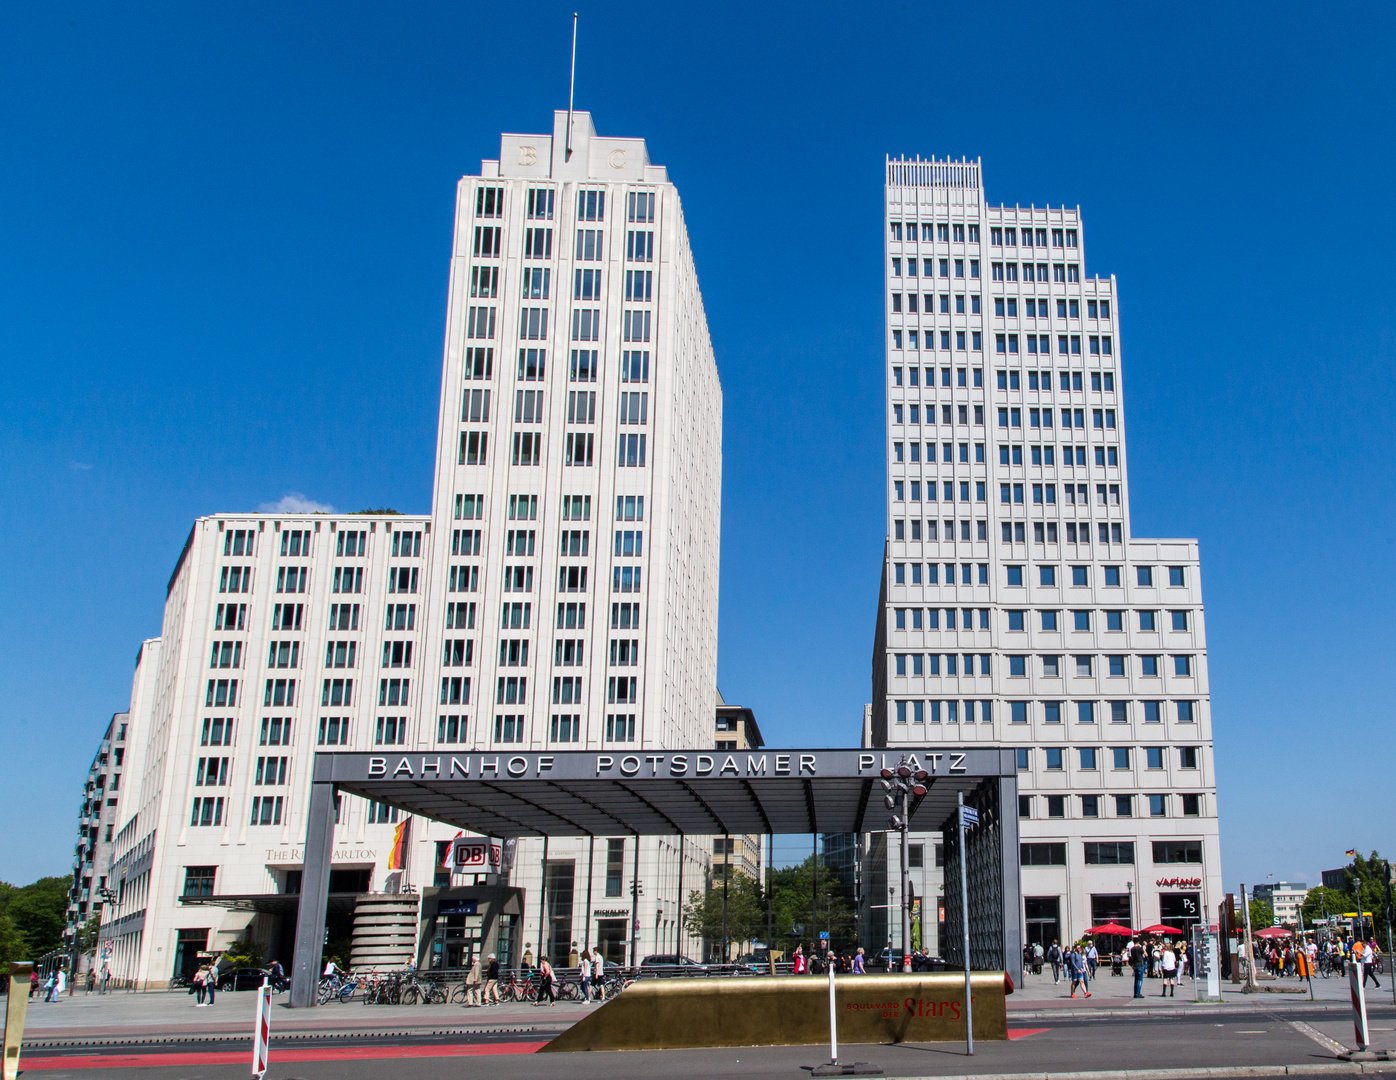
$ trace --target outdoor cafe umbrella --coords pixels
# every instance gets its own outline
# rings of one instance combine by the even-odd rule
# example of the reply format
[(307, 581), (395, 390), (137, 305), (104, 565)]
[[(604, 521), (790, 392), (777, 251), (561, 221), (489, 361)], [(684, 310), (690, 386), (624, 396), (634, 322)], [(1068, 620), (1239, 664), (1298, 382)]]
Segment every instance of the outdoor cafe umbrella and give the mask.
[(1273, 938), (1288, 937), (1292, 936), (1291, 931), (1278, 927), (1269, 927), (1256, 932), (1253, 936), (1261, 938)]
[(1157, 924), (1152, 926), (1144, 928), (1142, 933), (1173, 935), (1181, 935), (1184, 931), (1162, 924)]
[(1105, 934), (1110, 934), (1126, 936), (1130, 936), (1132, 932), (1129, 927), (1125, 927), (1117, 923), (1112, 922), (1093, 927), (1088, 929), (1087, 933), (1098, 935)]

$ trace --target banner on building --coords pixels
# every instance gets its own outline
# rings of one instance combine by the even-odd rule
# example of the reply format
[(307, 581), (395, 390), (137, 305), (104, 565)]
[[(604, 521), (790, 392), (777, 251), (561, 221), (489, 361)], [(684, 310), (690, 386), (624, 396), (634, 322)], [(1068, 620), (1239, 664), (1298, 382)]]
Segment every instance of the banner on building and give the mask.
[(393, 844), (389, 859), (388, 870), (393, 871), (401, 871), (407, 868), (412, 816), (408, 815), (395, 827)]

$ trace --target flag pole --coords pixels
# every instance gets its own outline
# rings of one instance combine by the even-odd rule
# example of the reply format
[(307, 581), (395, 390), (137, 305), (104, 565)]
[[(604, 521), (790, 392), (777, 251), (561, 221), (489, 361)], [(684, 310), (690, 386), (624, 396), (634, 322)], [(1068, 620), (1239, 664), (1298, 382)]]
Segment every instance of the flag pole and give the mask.
[(575, 83), (576, 44), (577, 36), (578, 12), (574, 12), (574, 20), (572, 40), (571, 63), (571, 73), (569, 87), (569, 100), (568, 119), (565, 143), (565, 160), (570, 161), (570, 156), (572, 152), (572, 146), (571, 142)]

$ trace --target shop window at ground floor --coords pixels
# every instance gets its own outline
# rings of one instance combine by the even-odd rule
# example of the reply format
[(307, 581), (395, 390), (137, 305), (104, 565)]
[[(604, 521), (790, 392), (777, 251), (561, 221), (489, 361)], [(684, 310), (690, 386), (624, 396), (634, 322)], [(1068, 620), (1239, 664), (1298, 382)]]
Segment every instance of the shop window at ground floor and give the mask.
[(607, 966), (626, 966), (629, 940), (629, 919), (602, 919), (597, 921), (597, 944)]
[(474, 957), (480, 957), (483, 965), (488, 966), (482, 951), (484, 919), (477, 900), (447, 900), (439, 902), (430, 949), (428, 966), (434, 969), (467, 969)]
[(555, 967), (566, 968), (568, 964), (572, 935), (573, 903), (575, 875), (575, 862), (571, 860), (550, 860), (546, 867), (546, 898), (548, 921), (547, 955)]
[(1045, 951), (1054, 942), (1061, 942), (1060, 923), (1060, 897), (1025, 897), (1025, 919), (1027, 942), (1035, 944), (1041, 943)]
[(1172, 940), (1179, 941), (1190, 941), (1193, 926), (1200, 922), (1201, 913), (1200, 896), (1195, 892), (1179, 892), (1177, 893), (1160, 893), (1160, 922), (1183, 932), (1183, 936)]
[(1113, 922), (1132, 929), (1131, 895), (1127, 894), (1091, 894), (1091, 925), (1096, 926)]
[(174, 954), (173, 977), (191, 977), (198, 970), (200, 953), (206, 951), (210, 929), (206, 928), (182, 929), (177, 931), (177, 940)]

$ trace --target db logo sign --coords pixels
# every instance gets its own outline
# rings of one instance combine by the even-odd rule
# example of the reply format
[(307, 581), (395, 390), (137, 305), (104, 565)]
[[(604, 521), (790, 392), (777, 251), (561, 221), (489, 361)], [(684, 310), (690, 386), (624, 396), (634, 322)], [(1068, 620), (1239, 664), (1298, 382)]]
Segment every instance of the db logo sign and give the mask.
[(456, 840), (453, 844), (452, 861), (454, 868), (459, 871), (472, 872), (499, 872), (502, 854), (501, 845), (477, 838)]

